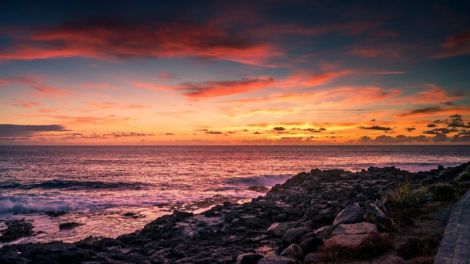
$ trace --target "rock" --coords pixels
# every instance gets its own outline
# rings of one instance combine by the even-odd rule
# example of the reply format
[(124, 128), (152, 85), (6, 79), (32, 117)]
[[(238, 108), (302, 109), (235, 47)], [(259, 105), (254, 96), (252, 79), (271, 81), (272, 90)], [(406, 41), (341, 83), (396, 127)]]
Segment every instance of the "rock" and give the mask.
[(21, 220), (8, 220), (4, 222), (7, 227), (6, 229), (1, 232), (0, 241), (1, 242), (10, 242), (22, 237), (32, 236), (33, 234), (33, 227), (31, 223), (27, 222), (23, 219), (19, 219)]
[(391, 219), (387, 216), (387, 212), (385, 207), (382, 202), (378, 201), (374, 201), (376, 202), (366, 202), (365, 205), (365, 211), (364, 218), (365, 220), (376, 224), (380, 230), (384, 231), (389, 230), (392, 228), (392, 223)]
[(238, 255), (236, 262), (238, 264), (256, 264), (263, 256), (259, 254), (255, 253), (245, 253)]
[(355, 203), (351, 205), (342, 210), (335, 218), (333, 223), (334, 225), (345, 224), (361, 222), (363, 220), (364, 210), (358, 203)]
[(314, 233), (318, 238), (322, 239), (325, 239), (329, 237), (333, 231), (333, 226), (331, 225), (327, 225), (329, 226), (324, 226), (315, 230), (314, 229)]
[(146, 217), (144, 215), (133, 213), (135, 212), (126, 212), (128, 213), (124, 213), (123, 216), (123, 217), (130, 218), (134, 218), (134, 219)]
[(302, 259), (303, 257), (303, 251), (301, 247), (298, 244), (294, 243), (293, 243), (283, 250), (280, 255), (297, 259)]
[(306, 253), (315, 252), (323, 243), (322, 239), (318, 238), (313, 231), (303, 236), (300, 240), (299, 246), (301, 247), (304, 253)]
[(68, 212), (64, 211), (46, 211), (45, 214), (51, 217), (58, 217), (66, 214)]
[(283, 235), (289, 228), (289, 223), (284, 223), (274, 222), (267, 230), (267, 232), (275, 236), (283, 236)]
[(67, 223), (63, 223), (59, 224), (59, 229), (61, 230), (65, 230), (74, 228), (78, 226), (83, 225), (83, 224), (75, 222), (65, 222)]
[(374, 224), (369, 223), (365, 222), (360, 222), (362, 223), (350, 224), (341, 224), (335, 228), (332, 234), (335, 235), (350, 235), (365, 234), (378, 233), (377, 226)]
[(273, 256), (268, 256), (261, 258), (258, 262), (258, 264), (297, 264), (298, 262), (294, 259), (282, 256), (281, 256), (271, 255)]
[(275, 253), (275, 249), (273, 247), (265, 245), (264, 245), (260, 247), (255, 250), (255, 252), (265, 256), (270, 255), (274, 255)]
[(314, 253), (310, 253), (306, 255), (303, 261), (303, 263), (307, 264), (311, 264), (318, 263), (319, 261), (319, 259), (318, 254)]
[(289, 244), (299, 241), (299, 240), (304, 234), (308, 232), (307, 228), (303, 227), (298, 227), (296, 228), (291, 228), (287, 230), (284, 234), (283, 239), (283, 241)]
[(350, 248), (355, 248), (360, 245), (363, 240), (368, 237), (368, 234), (359, 234), (357, 235), (337, 235), (330, 238), (324, 243), (327, 244), (335, 244), (343, 247)]

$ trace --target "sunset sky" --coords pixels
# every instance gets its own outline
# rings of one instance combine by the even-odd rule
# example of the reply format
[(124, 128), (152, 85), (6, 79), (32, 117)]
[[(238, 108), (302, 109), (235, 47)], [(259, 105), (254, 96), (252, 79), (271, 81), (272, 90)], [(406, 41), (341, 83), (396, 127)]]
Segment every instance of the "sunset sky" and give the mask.
[(470, 144), (470, 1), (290, 1), (167, 1), (163, 3), (128, 1), (79, 1), (75, 3), (35, 1), (2, 1), (0, 11), (0, 144), (340, 144), (413, 143)]

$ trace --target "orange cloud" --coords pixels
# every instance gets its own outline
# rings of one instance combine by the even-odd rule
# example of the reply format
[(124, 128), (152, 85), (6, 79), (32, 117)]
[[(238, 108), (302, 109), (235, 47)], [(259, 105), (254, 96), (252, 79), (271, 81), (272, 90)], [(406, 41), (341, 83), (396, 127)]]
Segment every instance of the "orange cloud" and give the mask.
[(347, 75), (353, 72), (349, 70), (342, 70), (340, 71), (332, 71), (315, 74), (297, 73), (290, 76), (284, 79), (278, 81), (276, 84), (277, 87), (285, 88), (296, 87), (312, 87), (322, 85), (327, 83), (333, 80)]
[(29, 86), (35, 90), (39, 93), (43, 95), (50, 96), (62, 96), (70, 94), (71, 92), (63, 89), (54, 87), (43, 83), (38, 77), (11, 77), (13, 78), (9, 78), (3, 79), (0, 83), (0, 85), (6, 85), (15, 83)]
[(417, 104), (428, 104), (445, 103), (454, 101), (462, 98), (464, 96), (452, 95), (448, 94), (446, 90), (441, 87), (432, 84), (430, 85), (426, 85), (427, 89), (421, 91), (416, 94), (404, 97), (396, 103)]
[(153, 57), (157, 58), (190, 57), (216, 59), (231, 61), (254, 65), (267, 65), (270, 58), (281, 55), (280, 51), (269, 45), (252, 42), (216, 26), (208, 24), (204, 25), (176, 23), (169, 24), (135, 23), (126, 23), (111, 21), (89, 21), (81, 24), (70, 24), (52, 28), (48, 28), (32, 31), (26, 38), (16, 39), (15, 43), (0, 53), (0, 60), (28, 60), (54, 58), (79, 57), (104, 58), (137, 57)]

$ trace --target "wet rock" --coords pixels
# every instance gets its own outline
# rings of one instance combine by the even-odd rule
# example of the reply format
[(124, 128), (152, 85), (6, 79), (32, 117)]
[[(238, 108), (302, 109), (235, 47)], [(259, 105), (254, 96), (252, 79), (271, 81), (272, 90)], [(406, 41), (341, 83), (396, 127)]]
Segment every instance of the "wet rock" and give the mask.
[(64, 211), (46, 211), (45, 214), (51, 217), (58, 217), (66, 214), (68, 212)]
[(342, 210), (336, 217), (333, 223), (334, 225), (345, 224), (355, 223), (360, 222), (363, 220), (364, 210), (358, 203), (355, 203), (351, 205)]
[(294, 243), (293, 243), (283, 250), (280, 255), (297, 259), (302, 259), (304, 254), (302, 249), (298, 244)]
[(0, 241), (1, 242), (10, 242), (22, 237), (32, 236), (33, 234), (33, 228), (32, 224), (22, 219), (18, 220), (8, 220), (4, 222), (7, 227), (6, 229), (1, 232)]
[(298, 262), (294, 259), (282, 256), (278, 256), (274, 255), (272, 256), (266, 256), (259, 260), (258, 264), (298, 264)]
[(126, 213), (125, 213), (121, 216), (128, 218), (134, 218), (134, 219), (146, 217), (143, 215), (132, 212), (128, 212)]
[(263, 256), (259, 254), (255, 253), (245, 253), (238, 255), (236, 262), (238, 264), (256, 264)]
[(61, 230), (65, 230), (72, 229), (81, 225), (83, 225), (83, 224), (75, 222), (67, 222), (59, 224), (59, 229)]
[(342, 224), (336, 227), (333, 232), (332, 234), (335, 235), (348, 235), (367, 234), (378, 233), (377, 226), (374, 224), (369, 223), (365, 222), (360, 222), (362, 223), (350, 224)]
[(294, 243), (299, 241), (302, 236), (308, 232), (308, 229), (304, 227), (298, 227), (296, 228), (291, 228), (286, 231), (283, 236), (283, 241), (287, 243), (288, 244)]

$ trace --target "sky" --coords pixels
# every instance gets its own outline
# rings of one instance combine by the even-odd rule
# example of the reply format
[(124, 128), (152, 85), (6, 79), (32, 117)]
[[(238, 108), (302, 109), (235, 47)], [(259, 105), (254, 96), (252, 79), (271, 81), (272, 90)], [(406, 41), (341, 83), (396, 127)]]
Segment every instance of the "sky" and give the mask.
[(2, 1), (0, 11), (0, 144), (311, 144), (470, 144), (470, 1), (174, 1)]

